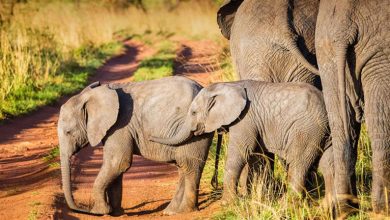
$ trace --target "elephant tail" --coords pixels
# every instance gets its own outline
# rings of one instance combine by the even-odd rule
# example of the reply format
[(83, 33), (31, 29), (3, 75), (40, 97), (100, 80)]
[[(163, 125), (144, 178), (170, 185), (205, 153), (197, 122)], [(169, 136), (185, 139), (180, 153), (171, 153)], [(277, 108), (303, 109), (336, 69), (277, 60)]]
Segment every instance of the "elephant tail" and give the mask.
[(340, 104), (340, 111), (343, 125), (344, 133), (348, 145), (349, 145), (348, 140), (349, 142), (348, 123), (347, 102), (346, 98), (347, 94), (346, 87), (346, 79), (345, 74), (347, 49), (346, 46), (342, 46), (337, 49), (336, 54), (337, 69), (338, 81), (338, 92)]
[(311, 72), (316, 75), (319, 75), (319, 73), (318, 69), (307, 60), (299, 49), (295, 42), (293, 42), (292, 45), (290, 45), (288, 49), (298, 61), (301, 64), (307, 69)]
[(222, 133), (219, 133), (218, 131), (218, 136), (216, 148), (215, 168), (213, 176), (211, 181), (211, 185), (212, 185), (214, 189), (218, 189), (218, 171), (219, 159), (221, 147), (222, 141)]

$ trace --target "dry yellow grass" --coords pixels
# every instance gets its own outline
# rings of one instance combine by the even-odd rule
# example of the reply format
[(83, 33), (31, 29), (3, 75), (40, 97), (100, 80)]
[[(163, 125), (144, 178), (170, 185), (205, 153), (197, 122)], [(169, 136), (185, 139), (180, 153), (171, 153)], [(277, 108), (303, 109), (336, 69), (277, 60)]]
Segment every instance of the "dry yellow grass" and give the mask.
[[(31, 0), (26, 3), (16, 4), (13, 15), (8, 23), (0, 28), (0, 120), (9, 115), (16, 115), (27, 112), (40, 105), (46, 104), (46, 99), (55, 99), (60, 93), (54, 96), (45, 94), (35, 94), (50, 85), (60, 85), (64, 83), (64, 76), (60, 73), (66, 65), (74, 63), (85, 68), (92, 67), (88, 63), (92, 56), (99, 56), (100, 47), (118, 41), (118, 36), (127, 37), (137, 37), (146, 40), (145, 36), (158, 35), (166, 38), (174, 35), (178, 35), (193, 38), (220, 38), (219, 30), (216, 23), (215, 14), (217, 6), (208, 1), (192, 2), (185, 2), (179, 5), (175, 10), (171, 11), (163, 7), (149, 7), (147, 13), (140, 9), (135, 7), (120, 8), (108, 5), (103, 1), (81, 1), (77, 3), (69, 1), (37, 1)], [(86, 74), (77, 81), (86, 81)], [(43, 99), (37, 102), (33, 99)], [(25, 98), (25, 102), (19, 101)]]

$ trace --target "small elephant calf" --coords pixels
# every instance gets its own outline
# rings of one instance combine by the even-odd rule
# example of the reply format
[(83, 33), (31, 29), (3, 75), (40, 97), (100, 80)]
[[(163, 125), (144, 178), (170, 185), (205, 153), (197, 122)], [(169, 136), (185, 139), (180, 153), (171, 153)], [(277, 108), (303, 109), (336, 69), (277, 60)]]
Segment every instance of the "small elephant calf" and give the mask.
[[(121, 213), (122, 185), (123, 173), (131, 167), (133, 154), (141, 155), (146, 158), (157, 161), (173, 163), (179, 168), (179, 181), (176, 193), (164, 213), (169, 214), (192, 211), (197, 209), (198, 194), (200, 177), (207, 158), (209, 148), (213, 137), (213, 133), (205, 134), (194, 137), (180, 146), (174, 147), (160, 144), (149, 141), (148, 136), (153, 135), (176, 136), (182, 133), (182, 122), (185, 121), (188, 110), (193, 99), (202, 88), (198, 83), (189, 79), (175, 76), (162, 79), (142, 82), (111, 85), (102, 85), (95, 83), (84, 89), (81, 93), (70, 98), (61, 108), (58, 125), (58, 132), (60, 147), (62, 182), (66, 201), (71, 209), (87, 213), (91, 212), (96, 214)], [(71, 179), (70, 158), (89, 143), (93, 146), (99, 145), (100, 141), (103, 145), (103, 164), (95, 181), (93, 189), (93, 195), (95, 202), (92, 210), (84, 210), (76, 206), (72, 194)]]
[(249, 80), (235, 82), (217, 83), (202, 89), (192, 103), (182, 129), (186, 130), (180, 133), (184, 136), (175, 136), (171, 138), (162, 138), (152, 137), (153, 141), (166, 144), (181, 144), (180, 140), (185, 140), (193, 134), (198, 135), (214, 131), (222, 127), (229, 129), (229, 142), (224, 180), (224, 200), (230, 200), (237, 194), (237, 186), (240, 175), (249, 158), (255, 153), (273, 153), (286, 161), (288, 169), (288, 180), (292, 189), (299, 193), (303, 193), (306, 177), (309, 170), (326, 150), (325, 154), (320, 162), (320, 168), (325, 177), (326, 191), (326, 197), (329, 198), (331, 191), (333, 175), (333, 161), (331, 155), (327, 114), (321, 92), (311, 85), (303, 83), (272, 83)]

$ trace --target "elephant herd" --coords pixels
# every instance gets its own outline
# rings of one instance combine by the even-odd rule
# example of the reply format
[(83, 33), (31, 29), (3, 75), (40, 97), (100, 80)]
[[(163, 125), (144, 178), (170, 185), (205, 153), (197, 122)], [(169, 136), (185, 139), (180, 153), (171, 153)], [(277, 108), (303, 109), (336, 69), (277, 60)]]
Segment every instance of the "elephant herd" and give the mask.
[[(229, 142), (225, 167), (223, 199), (228, 202), (236, 197), (239, 177), (245, 165), (258, 153), (279, 157), (285, 161), (290, 188), (299, 193), (303, 193), (308, 171), (317, 165), (325, 178), (325, 193), (328, 204), (335, 209), (337, 214), (342, 215), (358, 207), (355, 174), (355, 165), (357, 158), (357, 147), (361, 124), (365, 121), (372, 146), (373, 178), (371, 195), (373, 210), (378, 213), (388, 214), (390, 190), (390, 80), (390, 0), (227, 0), (218, 11), (217, 20), (222, 33), (229, 40), (234, 65), (241, 81), (216, 83), (204, 88), (192, 80), (177, 76), (144, 82), (102, 85), (95, 82), (67, 101), (61, 108), (58, 125), (63, 189), (68, 206), (78, 212), (98, 214), (119, 214), (123, 212), (121, 206), (123, 173), (130, 168), (134, 154), (153, 160), (176, 164), (179, 170), (179, 180), (175, 195), (163, 213), (170, 214), (197, 210), (199, 183), (215, 131), (222, 129), (229, 132)], [(103, 165), (95, 181), (93, 189), (94, 205), (90, 211), (77, 207), (72, 196), (70, 158), (88, 144), (95, 146), (103, 143)]]

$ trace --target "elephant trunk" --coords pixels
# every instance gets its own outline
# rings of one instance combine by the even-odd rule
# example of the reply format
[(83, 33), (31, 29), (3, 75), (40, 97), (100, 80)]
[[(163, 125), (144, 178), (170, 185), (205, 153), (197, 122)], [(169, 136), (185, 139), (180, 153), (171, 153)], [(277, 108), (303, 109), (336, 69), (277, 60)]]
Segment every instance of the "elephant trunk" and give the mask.
[[(78, 212), (85, 213), (90, 213), (86, 210), (84, 210), (77, 207), (74, 201), (72, 193), (71, 184), (71, 175), (70, 158), (73, 154), (68, 154), (64, 152), (61, 152), (61, 168), (62, 182), (62, 186), (65, 197), (65, 199), (70, 209), (71, 209)], [(60, 147), (61, 151), (64, 151), (63, 148)]]
[(188, 119), (187, 119), (179, 131), (172, 137), (168, 138), (164, 138), (151, 136), (149, 139), (151, 141), (166, 145), (179, 145), (185, 142), (193, 136), (193, 133), (192, 133), (190, 124)]

